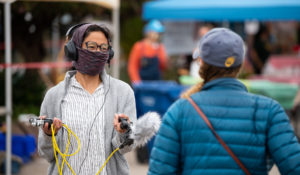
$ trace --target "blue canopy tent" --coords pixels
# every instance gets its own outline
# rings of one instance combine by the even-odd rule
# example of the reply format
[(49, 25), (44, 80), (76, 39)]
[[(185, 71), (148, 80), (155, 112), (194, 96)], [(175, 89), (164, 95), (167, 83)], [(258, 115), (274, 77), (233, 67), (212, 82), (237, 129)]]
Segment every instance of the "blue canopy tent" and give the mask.
[(151, 19), (168, 20), (177, 20), (175, 21), (184, 20), (220, 21), (241, 21), (250, 20), (269, 21), (273, 21), (300, 20), (300, 0), (231, 0), (208, 0), (210, 1), (202, 0), (157, 0), (144, 3), (143, 8), (143, 19), (147, 20)]

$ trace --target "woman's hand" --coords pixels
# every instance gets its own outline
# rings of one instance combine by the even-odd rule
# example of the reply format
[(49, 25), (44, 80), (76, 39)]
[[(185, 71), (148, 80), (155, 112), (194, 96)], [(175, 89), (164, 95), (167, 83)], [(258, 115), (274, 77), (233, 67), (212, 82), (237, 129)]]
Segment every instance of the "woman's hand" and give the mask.
[(121, 125), (120, 127), (121, 123), (119, 122), (119, 118), (123, 118), (127, 119), (127, 122), (130, 123), (130, 121), (129, 117), (124, 114), (115, 114), (114, 121), (114, 127), (117, 131), (117, 132), (121, 133), (125, 133), (127, 131), (124, 129), (125, 130), (121, 129)]
[[(62, 127), (62, 125), (63, 125), (61, 120), (57, 118), (54, 118), (53, 121), (53, 127), (55, 131), (55, 136)], [(50, 126), (49, 128), (49, 123), (45, 123), (43, 127), (43, 130), (46, 135), (51, 136), (52, 136), (52, 131)], [(45, 116), (40, 116), (40, 119), (44, 119), (47, 117)]]

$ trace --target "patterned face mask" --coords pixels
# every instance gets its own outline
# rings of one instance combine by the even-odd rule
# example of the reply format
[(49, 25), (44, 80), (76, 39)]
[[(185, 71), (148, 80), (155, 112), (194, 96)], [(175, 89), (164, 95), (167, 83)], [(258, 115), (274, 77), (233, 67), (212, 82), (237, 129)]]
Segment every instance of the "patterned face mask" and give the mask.
[(86, 49), (78, 48), (77, 47), (78, 53), (78, 60), (74, 63), (75, 69), (84, 74), (92, 75), (97, 75), (101, 73), (103, 71), (109, 55), (108, 52), (93, 52)]

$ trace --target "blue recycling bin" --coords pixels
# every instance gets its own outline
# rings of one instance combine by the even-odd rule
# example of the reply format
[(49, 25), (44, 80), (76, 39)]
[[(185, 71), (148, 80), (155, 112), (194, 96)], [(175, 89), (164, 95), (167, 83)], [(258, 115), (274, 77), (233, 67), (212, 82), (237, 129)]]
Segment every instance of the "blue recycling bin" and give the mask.
[[(160, 114), (161, 118), (173, 102), (175, 102), (180, 96), (181, 92), (182, 92), (188, 87), (180, 85), (174, 81), (144, 81), (141, 83), (133, 85), (135, 96), (137, 111), (137, 116), (139, 117), (146, 113), (150, 111), (154, 112), (158, 112)], [(147, 145), (149, 153), (149, 155), (153, 146), (154, 138), (152, 138), (148, 143)]]
[[(36, 149), (36, 140), (34, 136), (32, 135), (12, 135), (12, 154), (20, 157), (21, 158), (22, 158), (23, 163), (26, 163), (30, 161), (32, 155), (35, 153)], [(6, 137), (5, 133), (0, 133), (0, 151), (5, 151), (6, 149)]]
[(174, 81), (144, 81), (141, 83), (133, 85), (133, 87), (135, 95), (137, 111), (137, 115), (138, 117), (144, 114), (149, 111), (153, 111), (157, 112), (162, 116), (173, 102), (178, 99), (181, 93), (186, 87), (181, 85), (180, 85)]

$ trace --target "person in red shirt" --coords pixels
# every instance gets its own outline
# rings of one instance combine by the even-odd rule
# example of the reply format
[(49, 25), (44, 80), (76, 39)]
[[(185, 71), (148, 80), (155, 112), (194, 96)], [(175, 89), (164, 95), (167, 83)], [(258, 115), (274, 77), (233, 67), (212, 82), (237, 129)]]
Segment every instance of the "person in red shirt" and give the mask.
[(139, 83), (144, 80), (160, 80), (162, 71), (164, 70), (166, 66), (167, 56), (164, 45), (159, 42), (159, 37), (160, 33), (164, 32), (164, 28), (160, 22), (156, 20), (152, 20), (144, 27), (144, 31), (145, 37), (144, 39), (135, 43), (132, 49), (129, 57), (128, 70), (129, 75), (132, 83)]

